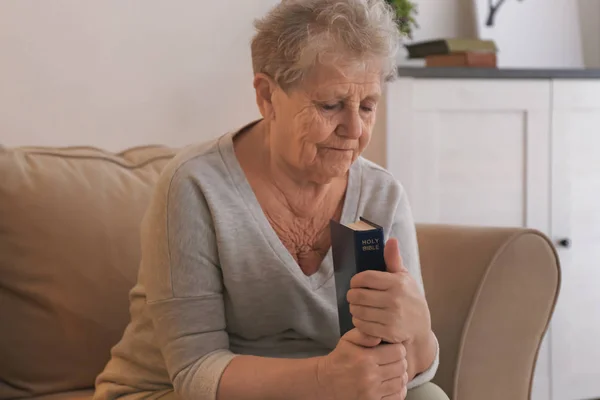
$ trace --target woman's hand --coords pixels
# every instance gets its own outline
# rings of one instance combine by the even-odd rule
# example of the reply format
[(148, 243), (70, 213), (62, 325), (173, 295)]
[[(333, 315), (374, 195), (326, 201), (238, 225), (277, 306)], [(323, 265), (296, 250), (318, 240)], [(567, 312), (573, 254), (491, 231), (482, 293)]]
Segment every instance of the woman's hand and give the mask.
[(431, 321), (430, 314), (426, 300), (417, 283), (404, 266), (400, 254), (397, 239), (391, 239), (385, 244), (384, 255), (388, 272), (374, 271), (365, 271), (354, 276), (351, 282), (351, 288), (347, 295), (354, 326), (364, 334), (378, 338), (389, 343), (402, 343), (409, 345), (416, 341), (429, 343), (431, 336)]
[(322, 358), (319, 362), (317, 374), (322, 395), (318, 397), (329, 400), (382, 400), (405, 400), (408, 380), (406, 350), (403, 344), (382, 344), (380, 339), (365, 335), (357, 329), (353, 329), (344, 335), (338, 343), (337, 347), (328, 355)]

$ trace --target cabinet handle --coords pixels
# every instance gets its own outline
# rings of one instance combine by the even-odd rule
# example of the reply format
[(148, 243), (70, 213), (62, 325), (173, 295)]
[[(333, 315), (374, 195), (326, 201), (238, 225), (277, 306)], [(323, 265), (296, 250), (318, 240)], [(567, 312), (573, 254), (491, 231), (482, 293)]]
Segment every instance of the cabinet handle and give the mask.
[(572, 244), (571, 239), (567, 238), (563, 238), (558, 241), (558, 245), (564, 248), (570, 248)]

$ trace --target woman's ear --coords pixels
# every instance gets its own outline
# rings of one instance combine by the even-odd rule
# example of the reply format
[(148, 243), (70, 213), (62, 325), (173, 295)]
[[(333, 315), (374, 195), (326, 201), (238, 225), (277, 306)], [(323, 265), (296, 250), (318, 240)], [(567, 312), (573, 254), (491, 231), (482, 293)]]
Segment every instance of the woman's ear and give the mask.
[(275, 118), (275, 110), (273, 104), (273, 96), (277, 86), (275, 82), (268, 76), (262, 73), (257, 73), (254, 78), (254, 86), (256, 94), (256, 99), (258, 107), (263, 118), (274, 120)]

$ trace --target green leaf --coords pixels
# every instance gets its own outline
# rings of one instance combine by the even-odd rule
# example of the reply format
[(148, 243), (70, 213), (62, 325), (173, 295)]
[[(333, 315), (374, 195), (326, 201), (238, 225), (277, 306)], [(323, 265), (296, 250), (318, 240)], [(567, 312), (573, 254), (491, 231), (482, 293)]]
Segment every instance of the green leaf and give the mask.
[(419, 26), (416, 20), (418, 13), (417, 5), (411, 0), (386, 0), (386, 2), (392, 6), (396, 14), (396, 20), (399, 30), (402, 35), (412, 39), (413, 33), (413, 29), (418, 28)]

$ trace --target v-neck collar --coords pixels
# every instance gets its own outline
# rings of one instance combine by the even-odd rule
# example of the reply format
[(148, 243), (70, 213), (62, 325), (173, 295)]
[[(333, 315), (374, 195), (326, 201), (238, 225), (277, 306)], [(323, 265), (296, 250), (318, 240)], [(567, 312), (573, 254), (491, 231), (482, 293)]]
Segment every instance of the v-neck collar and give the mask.
[[(333, 277), (334, 272), (331, 245), (329, 248), (317, 271), (309, 276), (305, 275), (297, 262), (281, 241), (279, 237), (269, 222), (235, 154), (233, 139), (241, 131), (257, 122), (255, 121), (240, 130), (223, 135), (219, 140), (219, 150), (237, 190), (251, 213), (255, 222), (275, 253), (285, 267), (295, 276), (316, 291)], [(344, 223), (351, 223), (357, 219), (362, 170), (360, 157), (350, 166), (348, 181), (340, 221)]]

